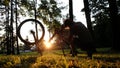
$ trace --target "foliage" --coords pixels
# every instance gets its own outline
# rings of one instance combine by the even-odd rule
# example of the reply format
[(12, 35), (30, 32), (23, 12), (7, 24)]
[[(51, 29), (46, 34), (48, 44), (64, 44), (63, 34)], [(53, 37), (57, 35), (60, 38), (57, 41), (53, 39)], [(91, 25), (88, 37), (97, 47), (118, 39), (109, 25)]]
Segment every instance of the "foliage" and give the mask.
[[(37, 20), (39, 17), (39, 20), (42, 20), (45, 25), (47, 25), (49, 31), (53, 32), (56, 27), (60, 27), (61, 23), (60, 24), (61, 16), (61, 10), (65, 8), (63, 7), (58, 7), (59, 4), (62, 4), (55, 0), (49, 0), (51, 1), (47, 0), (18, 0), (17, 5), (18, 5), (17, 9), (18, 7), (17, 11), (19, 11), (17, 13), (18, 17), (22, 15), (22, 16), (33, 17), (35, 18), (35, 9), (36, 11)], [(3, 2), (2, 2), (4, 6), (8, 7), (12, 7), (11, 6), (10, 4), (12, 0), (11, 1), (9, 0), (3, 0)], [(10, 11), (10, 9), (7, 9), (5, 8), (6, 11)], [(12, 5), (15, 6), (15, 2), (13, 1), (14, 4)], [(4, 11), (4, 16), (6, 14)], [(0, 4), (1, 6), (1, 1)], [(13, 9), (15, 9), (14, 7)]]
[[(6, 29), (4, 30), (6, 30), (6, 34), (4, 35), (8, 35), (5, 37), (10, 37), (8, 36), (12, 37), (10, 33), (13, 33), (14, 28), (17, 29), (11, 25), (13, 23), (17, 21), (16, 20), (17, 17), (18, 22), (21, 22), (21, 18), (19, 17), (23, 16), (27, 17), (31, 17), (35, 18), (35, 9), (36, 11), (37, 21), (38, 19), (43, 21), (43, 23), (41, 23), (47, 25), (48, 29), (50, 32), (54, 32), (55, 27), (56, 28), (59, 28), (61, 25), (60, 21), (61, 19), (61, 9), (65, 8), (63, 7), (58, 7), (58, 4), (56, 0), (0, 0), (0, 15), (1, 15), (0, 18), (0, 30)], [(4, 6), (4, 10), (5, 11), (1, 10), (2, 7), (1, 6)], [(11, 11), (11, 9), (13, 11), (13, 15)], [(1, 17), (4, 16), (4, 19), (2, 18)], [(16, 23), (16, 28), (18, 24)], [(16, 6), (17, 8), (17, 13), (16, 10)], [(10, 20), (12, 19), (13, 21)], [(16, 5), (17, 3), (17, 7)], [(8, 49), (10, 49), (9, 47)], [(35, 2), (36, 1), (38, 2)]]
[(89, 0), (89, 2), (90, 6), (89, 6), (91, 10), (91, 14), (92, 18), (93, 18), (95, 19), (91, 22), (95, 25), (93, 25), (94, 29), (94, 34), (95, 36), (94, 35), (97, 44), (101, 46), (101, 45), (106, 47), (107, 46), (111, 46), (112, 44), (112, 29), (111, 22), (109, 14), (110, 14), (109, 9), (109, 5), (108, 0)]
[[(42, 0), (35, 2), (36, 0), (31, 1), (27, 0), (26, 1), (22, 0), (21, 2), (21, 6), (20, 7), (22, 10), (23, 11), (22, 14), (25, 15), (35, 16), (35, 8), (37, 13), (36, 16), (37, 14), (37, 18), (41, 19), (45, 25), (47, 25), (49, 31), (52, 32), (56, 27), (60, 27), (61, 23), (60, 25), (61, 13), (61, 9), (64, 9), (64, 7), (58, 7), (58, 3), (59, 4), (57, 1), (53, 0), (47, 1), (49, 0)], [(24, 14), (23, 12), (27, 12), (27, 14)], [(22, 9), (26, 9), (26, 11), (24, 10)], [(22, 2), (23, 1), (25, 2)]]
[[(100, 58), (102, 57), (102, 59), (91, 59), (78, 56), (79, 57), (72, 57), (68, 56), (64, 57), (65, 56), (61, 55), (54, 54), (54, 52), (52, 53), (49, 51), (42, 56), (38, 55), (40, 54), (33, 53), (21, 55), (11, 55), (3, 56), (5, 55), (0, 56), (0, 68), (118, 68), (120, 67), (119, 63), (120, 65), (120, 60), (115, 60), (109, 61), (105, 59), (110, 59), (110, 57), (119, 57), (120, 59), (119, 55), (105, 55), (101, 54), (104, 56), (100, 56), (99, 54), (93, 55)], [(84, 54), (82, 55), (81, 53), (81, 56), (84, 56)], [(108, 58), (103, 58), (106, 57)]]

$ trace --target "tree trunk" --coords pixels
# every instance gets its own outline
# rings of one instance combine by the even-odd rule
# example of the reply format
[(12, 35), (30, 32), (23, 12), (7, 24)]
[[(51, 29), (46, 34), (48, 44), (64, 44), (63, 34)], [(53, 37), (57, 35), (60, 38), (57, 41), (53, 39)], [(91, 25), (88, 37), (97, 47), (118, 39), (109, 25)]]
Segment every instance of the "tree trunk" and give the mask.
[(19, 44), (18, 40), (17, 31), (18, 26), (17, 17), (18, 16), (17, 13), (17, 4), (18, 6), (17, 0), (15, 0), (15, 4), (16, 12), (15, 11), (16, 15), (15, 17), (16, 19), (16, 38), (15, 42), (16, 40), (17, 50), (17, 54), (20, 54), (19, 50), (19, 46), (18, 42)]
[(116, 2), (116, 0), (108, 0), (109, 3), (110, 15), (112, 25), (113, 33), (113, 49), (118, 51), (119, 50), (120, 52), (119, 48), (120, 50), (120, 32), (119, 28), (120, 30), (120, 25), (118, 21), (118, 10)]
[(83, 0), (84, 2), (84, 6), (86, 19), (87, 23), (87, 27), (93, 36), (92, 24), (91, 21), (90, 12), (88, 0)]
[(69, 0), (69, 11), (70, 19), (73, 20), (73, 4), (72, 0)]
[(10, 45), (12, 50), (11, 51), (12, 54), (15, 54), (14, 46), (14, 42), (13, 44), (14, 41), (13, 38), (14, 40), (13, 35), (13, 21), (14, 23), (13, 18), (13, 10), (14, 12), (13, 7), (13, 0), (11, 0), (11, 17), (10, 28), (11, 28), (10, 33)]

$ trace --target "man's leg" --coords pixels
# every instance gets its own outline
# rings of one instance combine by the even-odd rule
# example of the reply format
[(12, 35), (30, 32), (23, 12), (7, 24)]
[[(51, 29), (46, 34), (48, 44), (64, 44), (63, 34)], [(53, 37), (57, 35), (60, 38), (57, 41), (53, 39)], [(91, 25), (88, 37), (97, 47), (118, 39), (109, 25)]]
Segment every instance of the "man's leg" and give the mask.
[(92, 53), (93, 55), (92, 51), (88, 50), (87, 51), (87, 57), (91, 59), (92, 59)]
[(94, 52), (95, 54), (96, 50), (93, 46), (92, 48), (88, 48), (87, 51), (87, 53), (88, 57), (92, 59), (92, 56)]
[(70, 55), (71, 53), (73, 57), (76, 56), (77, 56), (78, 52), (76, 47), (73, 45), (69, 46), (71, 47), (70, 51)]

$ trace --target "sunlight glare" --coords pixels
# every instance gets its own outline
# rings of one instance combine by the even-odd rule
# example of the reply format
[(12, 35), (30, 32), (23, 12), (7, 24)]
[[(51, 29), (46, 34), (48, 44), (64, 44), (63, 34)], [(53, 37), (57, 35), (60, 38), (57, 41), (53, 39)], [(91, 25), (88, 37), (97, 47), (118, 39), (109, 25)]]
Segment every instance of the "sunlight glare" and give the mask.
[(48, 41), (45, 41), (45, 44), (46, 48), (50, 48), (52, 45), (52, 43)]

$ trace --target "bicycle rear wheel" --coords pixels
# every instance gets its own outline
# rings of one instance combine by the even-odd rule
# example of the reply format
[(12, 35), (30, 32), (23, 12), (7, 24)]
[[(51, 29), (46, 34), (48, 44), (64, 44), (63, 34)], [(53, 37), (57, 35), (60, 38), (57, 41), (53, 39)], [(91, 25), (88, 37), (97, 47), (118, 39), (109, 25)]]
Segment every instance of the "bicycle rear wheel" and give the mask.
[[(22, 22), (20, 24), (17, 29), (17, 34), (19, 38), (21, 41), (30, 45), (34, 45), (35, 44), (35, 40), (33, 36), (30, 32), (30, 31), (34, 31), (36, 34), (36, 27), (37, 27), (38, 34), (37, 32), (38, 36), (38, 37), (37, 41), (40, 42), (41, 42), (44, 37), (45, 33), (45, 31), (44, 27), (41, 22), (37, 21), (39, 20), (31, 19), (27, 19)], [(36, 25), (36, 24), (37, 24), (38, 25)]]

